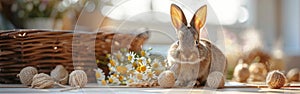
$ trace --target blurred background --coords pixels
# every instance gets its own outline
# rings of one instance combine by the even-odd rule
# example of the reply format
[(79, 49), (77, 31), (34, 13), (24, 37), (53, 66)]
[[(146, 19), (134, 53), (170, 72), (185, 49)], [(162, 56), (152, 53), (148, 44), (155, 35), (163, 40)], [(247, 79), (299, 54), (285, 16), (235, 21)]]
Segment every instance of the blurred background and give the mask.
[[(297, 67), (300, 68), (300, 41), (300, 0), (206, 0), (120, 0), (0, 0), (0, 30), (21, 29), (40, 29), (92, 31), (113, 30), (120, 32), (131, 31), (141, 28), (147, 28), (152, 32), (149, 40), (144, 47), (154, 47), (154, 53), (159, 53), (165, 56), (167, 48), (177, 39), (176, 34), (170, 20), (169, 9), (171, 3), (175, 3), (183, 9), (188, 20), (192, 18), (194, 11), (206, 3), (209, 7), (206, 28), (207, 28), (201, 36), (208, 38), (218, 45), (226, 55), (230, 64), (229, 68), (231, 71), (240, 59), (246, 61), (252, 56), (251, 52), (260, 52), (251, 57), (261, 56), (261, 59), (266, 58), (269, 65), (274, 69), (285, 70)], [(216, 37), (211, 35), (216, 33)], [(253, 62), (253, 58), (249, 61)]]

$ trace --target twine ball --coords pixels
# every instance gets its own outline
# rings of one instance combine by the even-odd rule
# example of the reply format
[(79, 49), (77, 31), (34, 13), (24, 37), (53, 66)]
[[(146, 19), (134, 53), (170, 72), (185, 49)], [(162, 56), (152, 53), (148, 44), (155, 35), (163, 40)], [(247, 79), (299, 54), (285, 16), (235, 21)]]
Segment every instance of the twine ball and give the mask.
[(225, 78), (223, 74), (223, 73), (217, 71), (213, 71), (215, 72), (212, 72), (208, 75), (206, 85), (211, 88), (223, 88), (225, 83)]
[(55, 67), (56, 68), (52, 70), (50, 74), (50, 75), (54, 80), (55, 81), (59, 83), (64, 85), (67, 84), (68, 80), (69, 73), (68, 72), (62, 65), (58, 65)]
[(69, 84), (73, 87), (84, 87), (87, 83), (88, 79), (87, 81), (87, 76), (85, 72), (82, 70), (75, 70), (71, 72), (70, 75), (69, 80)]
[(300, 79), (300, 73), (298, 68), (294, 68), (292, 69), (288, 72), (286, 76), (289, 82), (298, 81), (300, 80), (299, 77)]
[(233, 75), (236, 81), (241, 82), (246, 82), (250, 75), (249, 68), (248, 70), (248, 65), (246, 64), (240, 63), (235, 67)]
[(55, 83), (53, 79), (48, 75), (44, 73), (39, 73), (41, 74), (36, 74), (33, 78), (32, 85), (31, 83), (31, 88), (43, 89), (44, 88), (49, 88), (53, 87)]
[(265, 81), (265, 78), (268, 72), (267, 71), (267, 67), (262, 63), (252, 63), (249, 68), (250, 76), (251, 80), (254, 81)]
[(174, 86), (175, 82), (175, 73), (172, 71), (168, 70), (163, 72), (158, 76), (158, 83), (161, 87), (166, 88), (170, 88)]
[(277, 70), (274, 70), (276, 71), (269, 72), (266, 78), (266, 82), (269, 88), (275, 89), (279, 89), (284, 86), (286, 82), (286, 78), (283, 73)]
[(23, 68), (17, 76), (19, 77), (22, 84), (27, 85), (25, 86), (31, 85), (33, 77), (34, 77), (34, 74), (35, 76), (38, 72), (36, 68), (29, 66), (24, 68)]

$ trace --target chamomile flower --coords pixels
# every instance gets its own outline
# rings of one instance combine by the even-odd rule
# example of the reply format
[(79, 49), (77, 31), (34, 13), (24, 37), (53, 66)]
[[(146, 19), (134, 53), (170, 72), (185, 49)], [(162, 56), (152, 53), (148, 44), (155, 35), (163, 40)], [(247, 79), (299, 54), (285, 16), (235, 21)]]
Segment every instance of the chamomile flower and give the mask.
[(135, 78), (138, 82), (142, 82), (148, 78), (144, 73), (137, 73), (135, 74)]
[(132, 63), (134, 62), (136, 54), (134, 52), (130, 52), (126, 54), (127, 58), (128, 61)]
[(146, 56), (146, 51), (142, 50), (140, 53), (142, 57)]
[(96, 72), (95, 73), (96, 79), (101, 79), (99, 80), (105, 79), (105, 75), (102, 69), (98, 68), (93, 70)]
[(129, 76), (130, 75), (134, 75), (136, 70), (129, 70), (126, 75)]
[(97, 83), (101, 85), (108, 85), (105, 83), (107, 83), (105, 79), (105, 76), (103, 70), (99, 68), (95, 69), (94, 68), (96, 79), (97, 79)]
[(124, 59), (125, 59), (123, 55), (119, 50), (116, 54), (115, 52), (114, 55), (119, 61), (124, 61)]
[(122, 82), (126, 80), (126, 78), (122, 75), (118, 75), (117, 77), (121, 83)]
[(113, 60), (111, 59), (108, 64), (109, 67), (114, 67), (120, 64), (115, 60)]
[(166, 70), (166, 63), (162, 62), (157, 59), (154, 59), (151, 65), (152, 68), (151, 68), (154, 72), (154, 73), (157, 77), (162, 71)]
[(139, 72), (144, 72), (150, 67), (148, 66), (147, 65), (147, 61), (145, 60), (148, 60), (144, 57), (142, 57), (138, 59), (138, 63), (139, 63), (137, 68), (135, 69)]
[(157, 76), (161, 75), (159, 74), (161, 73), (165, 70), (154, 70), (154, 74)]
[(147, 58), (143, 57), (137, 59), (139, 64), (142, 65), (146, 65), (147, 63)]
[(131, 75), (129, 75), (128, 79), (126, 81), (126, 85), (130, 85), (132, 83), (136, 82), (134, 77)]
[(115, 76), (112, 75), (108, 77), (108, 81), (109, 85), (120, 85), (121, 81), (120, 83), (119, 79)]
[(156, 59), (154, 60), (153, 61), (151, 65), (152, 68), (155, 69), (160, 67), (159, 61)]
[(120, 73), (121, 74), (126, 74), (128, 69), (126, 66), (117, 66), (116, 68), (116, 72)]
[(103, 79), (101, 81), (97, 81), (98, 83), (99, 84), (103, 86), (106, 86), (108, 82), (107, 80)]
[(141, 56), (144, 57), (149, 57), (150, 53), (149, 54), (149, 50), (144, 50), (140, 51)]
[[(124, 50), (124, 49), (107, 56), (109, 57), (110, 62), (109, 60), (108, 66), (110, 71), (109, 74), (110, 76), (107, 77), (108, 80), (99, 80), (101, 84), (116, 85), (125, 84), (129, 85), (131, 83), (137, 83), (146, 82), (154, 80), (156, 80), (158, 75), (163, 71), (166, 69), (166, 64), (163, 63), (157, 59), (154, 59), (150, 58), (150, 53), (151, 49), (147, 50), (144, 50), (140, 51), (137, 55), (135, 52), (131, 52), (128, 50)], [(97, 78), (99, 74), (95, 74), (98, 75)]]
[(150, 69), (149, 69), (145, 72), (145, 76), (146, 75), (148, 80), (156, 79), (158, 77), (154, 74), (156, 73)]
[(129, 70), (134, 70), (133, 64), (129, 64), (125, 65), (125, 67)]

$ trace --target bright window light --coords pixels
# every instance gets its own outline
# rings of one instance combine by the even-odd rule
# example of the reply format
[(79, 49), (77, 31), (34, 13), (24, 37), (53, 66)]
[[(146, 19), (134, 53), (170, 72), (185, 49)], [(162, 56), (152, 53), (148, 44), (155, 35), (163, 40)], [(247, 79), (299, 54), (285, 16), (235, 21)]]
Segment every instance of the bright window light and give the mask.
[[(109, 1), (106, 1), (113, 5), (105, 5), (103, 6), (101, 11), (104, 15), (117, 20), (124, 20), (127, 18), (132, 17), (139, 14), (151, 11), (158, 12), (166, 14), (169, 14), (170, 9), (169, 9), (172, 2), (175, 2), (172, 0), (121, 0), (113, 0)], [(214, 17), (208, 17), (207, 23), (210, 24), (214, 24), (231, 25), (236, 23), (237, 22), (243, 22), (247, 21), (249, 17), (247, 8), (241, 7), (242, 0), (207, 0), (208, 3), (209, 1), (209, 8), (208, 15), (216, 15), (218, 19)], [(193, 9), (200, 6), (203, 2), (201, 4), (199, 0), (194, 2), (200, 4), (189, 3), (194, 1), (186, 1), (185, 7), (179, 4), (179, 5), (183, 10), (188, 20), (190, 20), (193, 15), (191, 11), (191, 9), (195, 11), (197, 9)], [(169, 19), (165, 19), (163, 20), (159, 20), (157, 21), (167, 22), (172, 21)], [(180, 2), (185, 3), (184, 1), (180, 1)], [(150, 19), (148, 20), (152, 20), (154, 19)]]

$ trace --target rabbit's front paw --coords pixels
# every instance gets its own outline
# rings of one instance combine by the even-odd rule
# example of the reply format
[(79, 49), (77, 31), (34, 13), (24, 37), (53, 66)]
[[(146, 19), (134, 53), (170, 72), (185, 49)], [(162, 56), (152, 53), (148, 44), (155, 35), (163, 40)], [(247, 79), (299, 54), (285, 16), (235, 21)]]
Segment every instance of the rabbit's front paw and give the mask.
[(175, 86), (180, 86), (180, 87), (185, 85), (184, 82), (185, 81), (177, 80), (176, 79)]
[(200, 82), (196, 80), (192, 81), (190, 81), (187, 85), (187, 87), (192, 87), (200, 85)]

